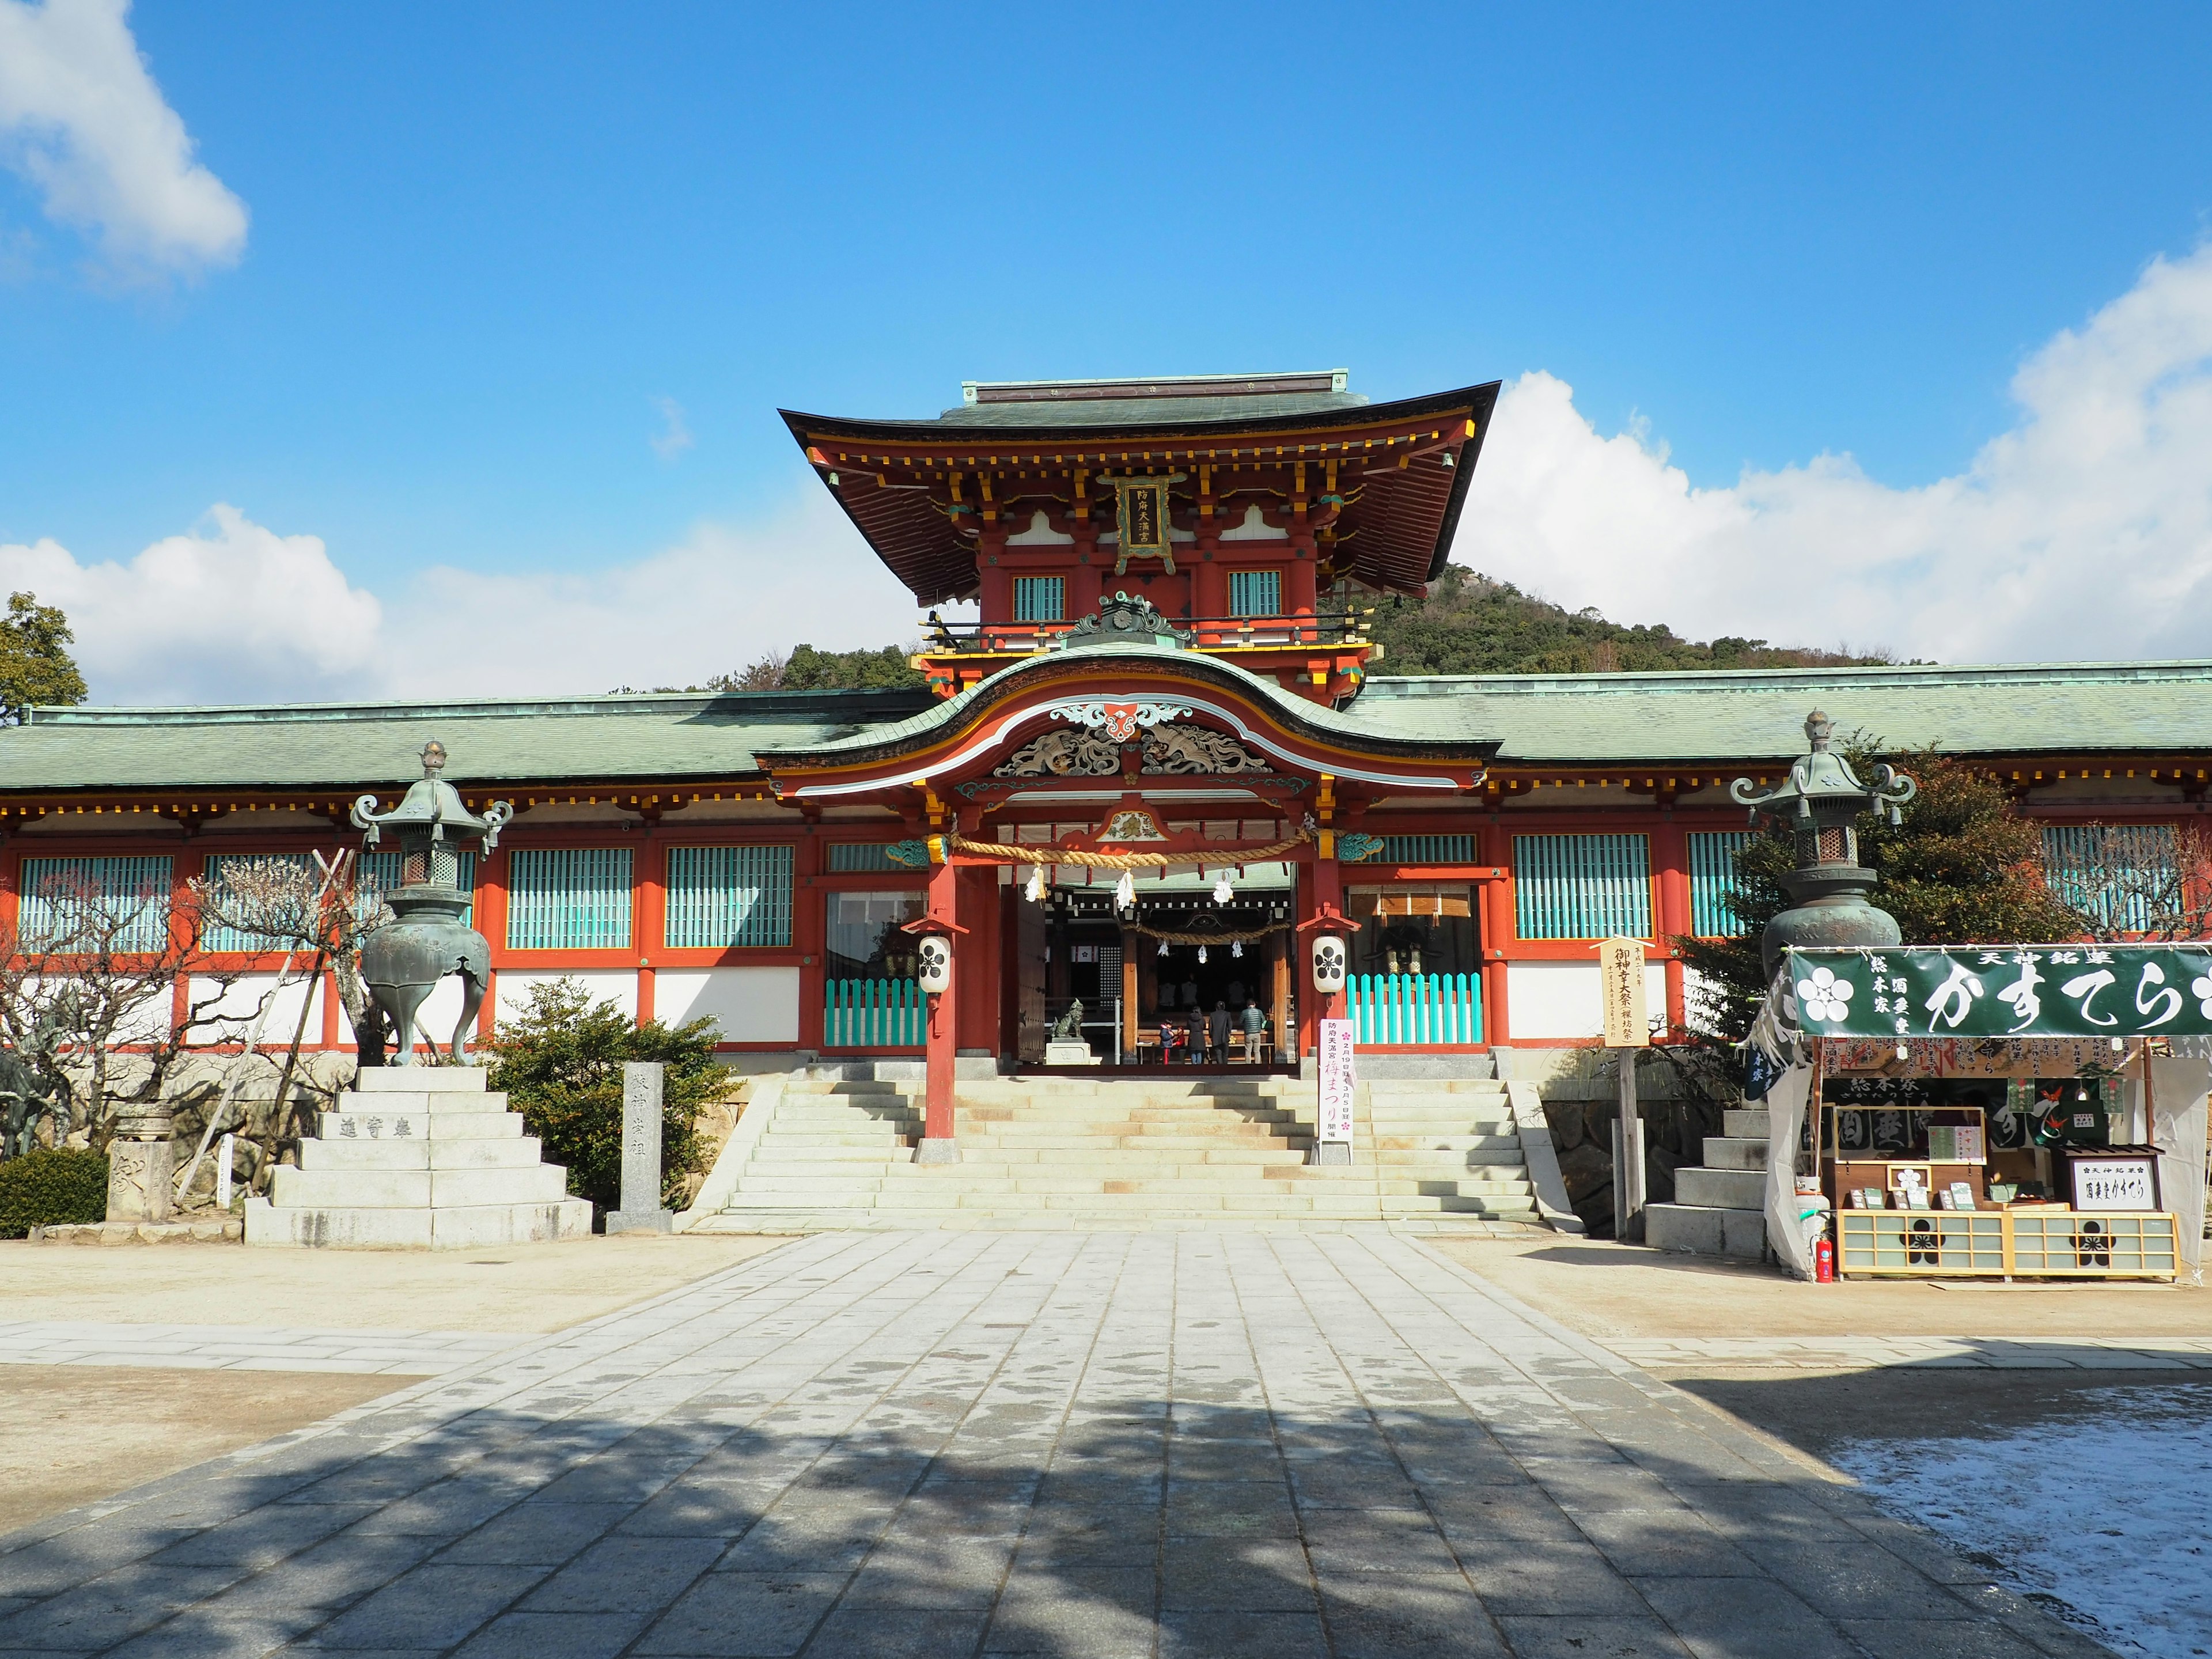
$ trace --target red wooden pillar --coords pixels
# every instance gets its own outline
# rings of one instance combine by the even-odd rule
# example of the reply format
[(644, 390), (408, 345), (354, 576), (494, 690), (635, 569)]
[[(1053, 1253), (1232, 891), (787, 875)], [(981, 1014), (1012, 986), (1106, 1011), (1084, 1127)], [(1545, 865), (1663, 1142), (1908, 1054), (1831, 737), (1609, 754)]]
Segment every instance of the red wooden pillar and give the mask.
[(1310, 867), (1310, 879), (1301, 884), (1300, 926), (1291, 933), (1290, 973), (1297, 975), (1300, 1013), (1296, 1051), (1300, 1060), (1306, 1053), (1317, 1051), (1319, 1020), (1344, 1018), (1344, 998), (1341, 991), (1323, 995), (1312, 987), (1311, 952), (1318, 931), (1304, 926), (1322, 915), (1342, 913), (1341, 866), (1334, 857), (1316, 857)]
[(915, 1156), (918, 1163), (957, 1162), (955, 1101), (957, 1019), (961, 987), (969, 968), (959, 948), (962, 931), (958, 918), (959, 869), (948, 862), (933, 868), (927, 889), (926, 921), (954, 939), (954, 954), (948, 990), (928, 997), (926, 1057), (925, 1137)]
[(1301, 544), (1295, 548), (1285, 576), (1285, 609), (1289, 615), (1310, 617), (1315, 614), (1317, 605), (1317, 581), (1316, 556), (1311, 546)]
[(1079, 535), (1077, 563), (1068, 571), (1064, 608), (1066, 620), (1074, 621), (1097, 612), (1101, 597), (1101, 573), (1095, 544)]
[(1194, 592), (1193, 609), (1196, 617), (1219, 618), (1228, 616), (1227, 575), (1218, 552), (1210, 548), (1201, 550), (1195, 570)]
[(999, 1009), (997, 988), (1000, 980), (1000, 929), (996, 921), (999, 870), (994, 866), (961, 867), (957, 874), (958, 907), (969, 931), (961, 941), (961, 973), (969, 994), (962, 999), (956, 1032), (957, 1049), (996, 1054)]
[(830, 894), (818, 879), (827, 861), (823, 840), (814, 825), (803, 826), (794, 850), (793, 944), (799, 954), (799, 1012), (796, 1041), (799, 1048), (819, 1054), (824, 1042), (827, 973), (827, 918)]
[(477, 1041), (489, 1042), (495, 1036), (498, 1012), (498, 976), (507, 939), (510, 853), (503, 848), (495, 854), (478, 858), (473, 921), (489, 946), (492, 970), (478, 1018)]
[(633, 945), (636, 950), (637, 970), (635, 1021), (641, 1027), (655, 1018), (655, 957), (665, 944), (666, 908), (665, 868), (666, 848), (657, 836), (649, 831), (635, 855)]
[[(196, 946), (201, 921), (192, 910), (191, 880), (206, 877), (207, 854), (195, 851), (180, 854), (173, 860), (169, 906), (169, 934), (173, 945), (180, 944), (186, 917), (190, 916)], [(173, 1030), (182, 1025), (191, 1016), (191, 977), (188, 973), (179, 973), (172, 988), (170, 1019)]]
[(980, 575), (980, 620), (986, 628), (1013, 621), (1012, 571), (1000, 562), (1002, 556), (995, 551), (984, 554)]
[(1484, 863), (1508, 872), (1508, 878), (1484, 883), (1479, 892), (1483, 911), (1481, 929), (1483, 1016), (1486, 1043), (1493, 1047), (1506, 1045), (1510, 1040), (1507, 963), (1504, 957), (1515, 936), (1515, 911), (1511, 879), (1511, 838), (1506, 825), (1494, 822), (1481, 830)]
[(1670, 1039), (1685, 1034), (1686, 1021), (1685, 968), (1673, 940), (1691, 932), (1689, 878), (1686, 831), (1668, 817), (1655, 827), (1650, 843), (1656, 884), (1656, 944), (1663, 954), (1666, 992), (1666, 1017)]

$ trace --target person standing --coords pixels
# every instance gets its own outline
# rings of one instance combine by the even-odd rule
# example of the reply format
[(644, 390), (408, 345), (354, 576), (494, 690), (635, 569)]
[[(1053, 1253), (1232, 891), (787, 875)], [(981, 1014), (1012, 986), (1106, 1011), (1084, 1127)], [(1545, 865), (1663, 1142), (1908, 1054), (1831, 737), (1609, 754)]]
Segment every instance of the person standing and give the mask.
[(1261, 1054), (1267, 1026), (1267, 1018), (1257, 1004), (1249, 1002), (1243, 1007), (1240, 1022), (1245, 1039), (1245, 1057), (1248, 1062), (1256, 1061)]
[(1208, 1060), (1218, 1065), (1227, 1061), (1231, 1019), (1225, 1002), (1218, 1000), (1207, 1018), (1208, 1036)]

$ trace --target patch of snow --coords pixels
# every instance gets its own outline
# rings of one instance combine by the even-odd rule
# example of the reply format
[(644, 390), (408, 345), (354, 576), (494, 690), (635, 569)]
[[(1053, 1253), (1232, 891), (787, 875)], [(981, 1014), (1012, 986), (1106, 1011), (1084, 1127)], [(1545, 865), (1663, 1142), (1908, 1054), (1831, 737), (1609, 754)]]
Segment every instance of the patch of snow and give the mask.
[(2212, 1384), (2180, 1383), (2153, 1398), (2140, 1389), (2090, 1390), (2079, 1396), (2087, 1415), (2050, 1419), (1995, 1436), (1854, 1441), (1832, 1453), (1829, 1461), (1859, 1480), (1883, 1506), (1932, 1528), (1966, 1552), (1997, 1563), (1993, 1576), (2122, 1653), (2181, 1659), (2212, 1655)]

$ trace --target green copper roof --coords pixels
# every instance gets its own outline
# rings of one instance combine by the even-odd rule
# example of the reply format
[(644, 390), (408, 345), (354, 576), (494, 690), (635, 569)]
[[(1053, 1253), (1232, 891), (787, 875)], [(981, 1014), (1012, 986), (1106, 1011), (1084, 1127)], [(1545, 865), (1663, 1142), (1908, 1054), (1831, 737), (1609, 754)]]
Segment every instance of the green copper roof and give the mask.
[(1281, 417), (1365, 407), (1369, 399), (1355, 393), (1297, 392), (1250, 396), (1194, 397), (968, 405), (946, 410), (938, 419), (941, 426), (963, 428), (1091, 428), (1265, 422)]
[(1802, 723), (1816, 704), (1832, 718), (1838, 744), (1863, 733), (1899, 749), (1936, 746), (1953, 754), (1987, 756), (2212, 750), (2212, 661), (2168, 663), (1801, 669), (1541, 676), (1371, 677), (1348, 715), (1377, 732), (1502, 736), (1501, 763), (1682, 763), (1790, 757), (1801, 751)]
[(1343, 743), (1386, 754), (1452, 758), (1471, 756), (1487, 760), (1495, 744), (1495, 736), (1459, 720), (1442, 728), (1415, 722), (1399, 729), (1383, 728), (1305, 699), (1217, 656), (1174, 647), (1108, 639), (1033, 655), (998, 672), (965, 691), (896, 724), (820, 742), (764, 742), (760, 747), (768, 763), (803, 760), (814, 763), (860, 762), (919, 747), (959, 722), (972, 710), (1001, 700), (1020, 690), (1024, 682), (1077, 667), (1116, 661), (1179, 671), (1201, 688), (1207, 682), (1270, 708), (1291, 728), (1326, 742)]
[(630, 695), (567, 699), (178, 708), (39, 708), (26, 726), (0, 729), (0, 789), (227, 787), (346, 787), (404, 781), (421, 775), (421, 748), (434, 738), (449, 750), (453, 779), (466, 785), (561, 779), (649, 781), (757, 775), (756, 747), (833, 739), (892, 722), (935, 702), (927, 692), (823, 691)]
[(1499, 739), (1498, 762), (1522, 764), (1693, 763), (1790, 758), (1800, 751), (1802, 721), (1816, 705), (1832, 717), (1838, 743), (1863, 732), (1901, 749), (1932, 744), (1963, 755), (2212, 752), (2212, 663), (1732, 671), (1687, 673), (1371, 678), (1350, 709), (1328, 711), (1216, 658), (1164, 647), (1111, 644), (1031, 658), (948, 702), (916, 692), (659, 694), (565, 699), (181, 708), (41, 708), (21, 727), (0, 727), (0, 792), (168, 788), (341, 788), (390, 784), (418, 775), (422, 744), (435, 738), (450, 750), (455, 781), (495, 787), (506, 781), (649, 782), (757, 775), (763, 754), (851, 759), (924, 741), (983, 697), (1076, 656), (1121, 655), (1189, 670), (1194, 681), (1243, 691), (1317, 738), (1396, 752), (1481, 751)]

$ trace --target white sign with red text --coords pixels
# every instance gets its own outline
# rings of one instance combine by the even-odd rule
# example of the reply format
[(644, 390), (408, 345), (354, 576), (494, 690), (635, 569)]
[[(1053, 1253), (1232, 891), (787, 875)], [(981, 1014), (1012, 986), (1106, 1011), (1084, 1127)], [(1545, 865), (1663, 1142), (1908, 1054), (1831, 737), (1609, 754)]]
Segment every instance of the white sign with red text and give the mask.
[(1356, 1079), (1354, 1024), (1351, 1020), (1324, 1018), (1319, 1022), (1318, 1070), (1319, 1075), (1318, 1140), (1323, 1143), (1340, 1143), (1349, 1146), (1353, 1139), (1353, 1109)]

